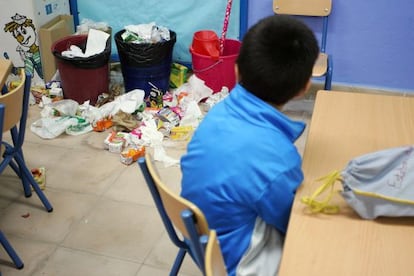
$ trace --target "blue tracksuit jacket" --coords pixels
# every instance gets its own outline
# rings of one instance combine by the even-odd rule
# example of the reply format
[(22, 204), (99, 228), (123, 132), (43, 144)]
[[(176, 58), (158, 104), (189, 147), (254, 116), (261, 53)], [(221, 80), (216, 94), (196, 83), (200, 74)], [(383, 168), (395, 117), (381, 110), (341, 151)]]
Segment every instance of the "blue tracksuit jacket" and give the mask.
[(188, 152), (181, 158), (182, 182), (182, 196), (197, 204), (206, 216), (210, 227), (216, 229), (226, 264), (230, 275), (234, 275), (238, 263), (248, 247), (253, 233), (255, 222), (258, 216), (284, 234), (286, 230), (295, 191), (304, 178), (301, 169), (301, 158), (293, 143), (302, 133), (305, 127), (305, 123), (293, 121), (272, 106), (253, 95), (238, 84), (224, 100), (213, 107), (207, 114), (195, 132), (191, 141), (188, 146)]

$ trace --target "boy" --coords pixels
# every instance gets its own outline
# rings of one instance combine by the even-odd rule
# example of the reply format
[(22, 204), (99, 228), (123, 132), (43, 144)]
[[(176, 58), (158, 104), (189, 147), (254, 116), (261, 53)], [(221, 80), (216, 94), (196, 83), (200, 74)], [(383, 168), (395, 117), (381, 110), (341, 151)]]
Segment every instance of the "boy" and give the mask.
[(182, 182), (182, 196), (195, 203), (204, 213), (211, 228), (216, 229), (229, 275), (277, 275), (284, 238), (296, 189), (302, 183), (301, 158), (293, 142), (301, 135), (305, 127), (304, 123), (291, 120), (280, 111), (283, 105), (293, 98), (303, 95), (308, 90), (313, 66), (319, 53), (318, 43), (312, 31), (302, 23), (288, 16), (275, 15), (263, 19), (253, 26), (244, 37), (236, 65), (236, 72), (238, 83), (227, 98), (212, 108), (201, 123), (188, 146), (188, 152), (181, 158)]

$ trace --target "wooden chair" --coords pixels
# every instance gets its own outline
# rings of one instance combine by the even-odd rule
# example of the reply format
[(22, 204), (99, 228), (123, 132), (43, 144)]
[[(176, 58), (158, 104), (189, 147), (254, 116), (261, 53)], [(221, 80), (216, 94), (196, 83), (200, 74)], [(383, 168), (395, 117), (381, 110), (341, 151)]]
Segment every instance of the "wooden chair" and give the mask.
[[(205, 276), (224, 276), (228, 275), (227, 271), (221, 250), (219, 242), (217, 238), (216, 230), (210, 230), (209, 235), (201, 238), (201, 243), (206, 243), (205, 254)], [(207, 241), (204, 240), (207, 239)]]
[(332, 6), (332, 0), (273, 0), (273, 10), (275, 14), (283, 14), (297, 16), (301, 16), (320, 17), (322, 20), (322, 31), (320, 39), (320, 54), (313, 69), (312, 77), (318, 78), (325, 77), (324, 90), (331, 90), (331, 86), (333, 70), (332, 56), (326, 53), (327, 30), (328, 26), (328, 18), (331, 12)]
[[(204, 254), (200, 242), (193, 242), (197, 237), (209, 234), (209, 227), (204, 215), (196, 205), (170, 190), (161, 180), (152, 161), (151, 155), (147, 152), (144, 157), (140, 158), (137, 162), (145, 179), (154, 201), (170, 239), (179, 250), (169, 275), (177, 275), (186, 254), (188, 252), (202, 272), (204, 269)], [(187, 218), (186, 222), (192, 222), (194, 231), (187, 231), (186, 223), (182, 219), (182, 212), (191, 211), (191, 216)]]
[(5, 108), (4, 112), (3, 133), (10, 130), (12, 142), (8, 143), (3, 140), (0, 146), (0, 151), (2, 159), (0, 159), (0, 175), (8, 165), (9, 165), (22, 181), (24, 192), (26, 197), (30, 197), (32, 195), (31, 188), (35, 191), (48, 212), (52, 212), (53, 208), (48, 200), (33, 177), (25, 162), (22, 147), (23, 146), (29, 102), (29, 98), (31, 81), (31, 77), (25, 74), (24, 70), (21, 68), (20, 73), (21, 82), (17, 87), (9, 91), (4, 94), (0, 94), (0, 104), (3, 104)]

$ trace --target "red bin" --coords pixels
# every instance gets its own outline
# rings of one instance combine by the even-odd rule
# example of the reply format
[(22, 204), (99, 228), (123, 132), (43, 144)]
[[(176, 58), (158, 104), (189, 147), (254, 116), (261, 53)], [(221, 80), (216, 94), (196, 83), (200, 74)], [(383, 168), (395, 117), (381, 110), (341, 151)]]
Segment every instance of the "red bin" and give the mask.
[(51, 50), (55, 58), (56, 64), (60, 75), (64, 98), (76, 100), (80, 105), (89, 100), (91, 105), (95, 105), (99, 95), (109, 91), (109, 61), (111, 49), (110, 38), (108, 39), (106, 47), (103, 52), (93, 56), (85, 58), (80, 57), (70, 58), (62, 56), (61, 53), (69, 49), (71, 45), (75, 45), (79, 47), (83, 50), (86, 48), (87, 35), (71, 35), (57, 41), (52, 45)]

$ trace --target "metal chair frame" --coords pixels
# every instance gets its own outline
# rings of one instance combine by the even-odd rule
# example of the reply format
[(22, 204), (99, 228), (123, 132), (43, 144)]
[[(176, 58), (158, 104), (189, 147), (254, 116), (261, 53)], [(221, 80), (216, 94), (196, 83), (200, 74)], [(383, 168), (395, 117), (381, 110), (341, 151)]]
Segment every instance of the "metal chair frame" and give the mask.
[[(12, 260), (16, 267), (16, 268), (21, 269), (25, 266), (24, 265), (22, 261), (18, 255), (15, 250), (9, 242), (6, 237), (3, 233), (4, 232), (0, 231), (0, 242), (3, 247)], [(3, 130), (3, 125), (5, 109), (3, 104), (0, 104), (0, 145), (1, 147)]]
[[(6, 86), (2, 87), (2, 91), (0, 95), (0, 152), (2, 155), (0, 161), (0, 175), (9, 165), (22, 182), (25, 196), (29, 198), (32, 194), (31, 187), (35, 191), (41, 201), (48, 212), (52, 212), (53, 208), (35, 180), (31, 172), (28, 168), (25, 162), (22, 147), (24, 142), (24, 138), (28, 111), (31, 80), (31, 76), (26, 74), (23, 69), (20, 69), (21, 83), (15, 88), (9, 91)], [(17, 269), (23, 269), (24, 264), (1, 230), (0, 230), (0, 242), (12, 260)], [(6, 131), (10, 131), (12, 142), (10, 143), (3, 140), (3, 135)]]
[(209, 230), (208, 234), (204, 234), (200, 235), (197, 230), (197, 219), (195, 214), (191, 210), (187, 209), (181, 212), (181, 216), (187, 230), (190, 235), (191, 243), (194, 247), (193, 251), (197, 256), (197, 260), (199, 260), (199, 264), (202, 269), (203, 275), (208, 276), (224, 276), (228, 275), (227, 270), (221, 250), (216, 231), (213, 229)]
[[(209, 230), (207, 222), (203, 214), (197, 206), (173, 192), (161, 181), (153, 163), (150, 154), (146, 153), (145, 157), (139, 158), (137, 162), (140, 168), (153, 199), (169, 237), (173, 244), (179, 248), (178, 252), (169, 275), (177, 275), (180, 269), (185, 256), (188, 253), (192, 258), (197, 266), (202, 270), (204, 266), (204, 256), (203, 251), (199, 243), (192, 242), (200, 235), (207, 234)], [(181, 218), (181, 212), (191, 211), (191, 215), (187, 217), (184, 222)], [(190, 227), (187, 231), (187, 223)]]
[[(7, 166), (10, 166), (21, 180), (23, 185), (24, 193), (26, 197), (30, 197), (32, 194), (31, 187), (35, 191), (41, 201), (48, 212), (52, 212), (53, 208), (35, 180), (31, 172), (28, 168), (25, 161), (22, 148), (24, 141), (29, 102), (31, 80), (31, 76), (24, 73), (24, 68), (21, 71), (21, 84), (14, 89), (0, 95), (0, 103), (5, 104), (5, 112), (3, 126), (3, 132), (10, 130), (12, 141), (12, 143), (2, 141), (2, 147), (5, 147), (0, 165), (0, 173), (2, 173)], [(15, 99), (19, 100), (22, 99), (21, 106), (16, 106)], [(13, 120), (15, 116), (17, 121)], [(21, 113), (18, 112), (20, 109)]]

